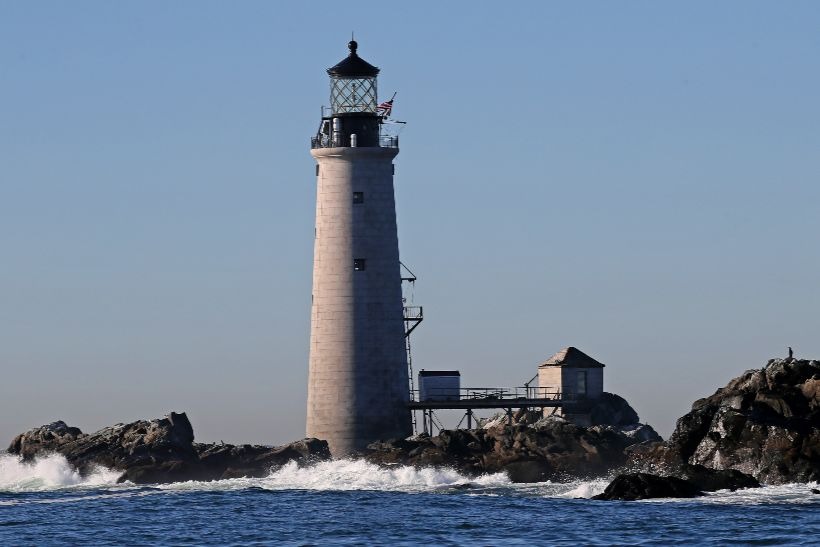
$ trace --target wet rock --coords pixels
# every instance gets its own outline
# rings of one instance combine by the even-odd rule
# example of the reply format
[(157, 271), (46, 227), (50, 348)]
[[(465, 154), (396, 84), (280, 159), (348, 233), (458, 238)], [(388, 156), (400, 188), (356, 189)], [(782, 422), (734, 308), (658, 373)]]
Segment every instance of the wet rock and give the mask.
[(153, 484), (192, 481), (206, 481), (214, 479), (205, 467), (198, 465), (194, 461), (172, 460), (173, 461), (159, 462), (154, 464), (138, 465), (127, 467), (117, 482), (131, 482), (135, 484)]
[(617, 430), (631, 439), (636, 443), (661, 442), (662, 438), (650, 425), (637, 423), (618, 427)]
[(77, 438), (84, 435), (79, 428), (73, 427), (69, 427), (64, 421), (57, 421), (29, 431), (15, 437), (8, 448), (8, 452), (20, 455), (27, 459), (31, 458), (42, 450), (42, 447), (47, 446), (49, 450), (54, 450), (55, 448), (77, 440)]
[(466, 474), (474, 474), (505, 472), (513, 482), (536, 482), (606, 475), (626, 464), (630, 447), (644, 443), (662, 441), (661, 437), (648, 425), (638, 423), (638, 415), (621, 396), (605, 393), (591, 410), (598, 423), (590, 427), (579, 426), (558, 415), (544, 416), (541, 411), (522, 409), (513, 412), (511, 416), (503, 411), (481, 422), (481, 428), (470, 430), (444, 430), (434, 437), (426, 434), (403, 440), (382, 441), (370, 444), (364, 456), (368, 461), (382, 465), (443, 466), (452, 467)]
[(562, 480), (574, 477), (588, 477), (604, 475), (622, 466), (627, 460), (626, 449), (636, 443), (636, 438), (621, 431), (618, 427), (610, 426), (580, 427), (559, 417), (535, 420), (532, 425), (518, 424), (511, 427), (495, 425), (488, 429), (466, 430), (445, 430), (436, 436), (419, 436), (408, 440), (371, 443), (364, 457), (369, 461), (382, 465), (443, 466), (453, 467), (464, 473), (473, 474), (505, 472), (513, 482), (539, 482), (547, 480)]
[(543, 482), (549, 480), (554, 474), (554, 470), (545, 459), (535, 459), (531, 460), (520, 460), (511, 462), (503, 466), (502, 470), (506, 473), (512, 483), (528, 483)]
[(733, 469), (719, 470), (707, 468), (701, 465), (686, 465), (682, 471), (680, 477), (691, 482), (703, 491), (734, 490), (746, 488), (757, 488), (761, 486), (760, 484), (754, 477)]
[(636, 500), (658, 498), (689, 498), (702, 495), (700, 489), (692, 482), (675, 477), (666, 477), (645, 473), (631, 473), (619, 475), (610, 483), (602, 494), (596, 495), (591, 499), (602, 500)]
[(734, 470), (747, 474), (764, 483), (814, 482), (820, 479), (820, 363), (814, 360), (772, 359), (761, 369), (751, 370), (734, 379), (711, 396), (695, 401), (690, 412), (678, 420), (675, 431), (666, 442), (657, 444), (648, 449), (630, 453), (630, 463), (633, 468), (682, 475), (689, 464), (717, 470)]
[(186, 413), (172, 413), (163, 418), (114, 425), (91, 434), (82, 433), (78, 428), (68, 426), (61, 421), (36, 428), (15, 437), (7, 451), (28, 460), (49, 453), (58, 453), (64, 456), (70, 464), (82, 473), (87, 473), (100, 466), (123, 471), (120, 482), (129, 481), (139, 484), (160, 483), (194, 480), (204, 481), (238, 477), (260, 477), (290, 461), (303, 462), (330, 458), (327, 442), (316, 439), (305, 439), (280, 447), (253, 445), (208, 444), (194, 443), (194, 432)]

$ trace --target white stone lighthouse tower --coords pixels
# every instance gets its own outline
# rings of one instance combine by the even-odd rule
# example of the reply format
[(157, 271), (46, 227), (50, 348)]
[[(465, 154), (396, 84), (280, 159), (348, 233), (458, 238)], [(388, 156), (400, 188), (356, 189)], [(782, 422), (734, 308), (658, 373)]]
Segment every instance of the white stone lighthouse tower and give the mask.
[(324, 111), (319, 131), (312, 140), (311, 155), (317, 160), (317, 195), (312, 300), (307, 419), (307, 436), (328, 440), (332, 454), (337, 457), (356, 452), (375, 440), (409, 436), (411, 432), (411, 419), (408, 407), (409, 389), (393, 179), (393, 160), (398, 152), (398, 139), (381, 135), (382, 120), (377, 107), (377, 68), (357, 56), (357, 42), (351, 40), (349, 56), (327, 71), (330, 76), (330, 111)]

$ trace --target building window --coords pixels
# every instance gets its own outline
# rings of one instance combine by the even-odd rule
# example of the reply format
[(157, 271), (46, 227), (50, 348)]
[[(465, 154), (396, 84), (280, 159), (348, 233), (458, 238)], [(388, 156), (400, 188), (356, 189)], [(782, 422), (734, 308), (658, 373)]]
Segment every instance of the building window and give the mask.
[(362, 204), (364, 201), (364, 193), (362, 192), (353, 192), (353, 203), (356, 204)]
[(391, 174), (395, 175), (395, 164), (391, 164), (392, 172)]
[(354, 271), (364, 271), (366, 268), (366, 260), (362, 258), (356, 258), (358, 259), (354, 259), (353, 263)]
[(320, 167), (318, 163), (315, 167), (316, 176), (318, 176), (320, 172)]
[(587, 371), (577, 371), (577, 393), (581, 395), (587, 395)]

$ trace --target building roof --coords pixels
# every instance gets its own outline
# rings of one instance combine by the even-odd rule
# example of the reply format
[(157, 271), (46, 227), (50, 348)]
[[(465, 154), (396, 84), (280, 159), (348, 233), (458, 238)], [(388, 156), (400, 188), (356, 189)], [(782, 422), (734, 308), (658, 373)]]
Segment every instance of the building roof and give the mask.
[(576, 348), (571, 346), (561, 350), (548, 359), (538, 367), (556, 366), (565, 367), (590, 368), (600, 368), (606, 366)]
[(350, 52), (349, 56), (327, 70), (328, 75), (346, 78), (367, 77), (374, 77), (379, 73), (379, 69), (359, 57), (357, 53), (357, 47), (358, 45), (356, 41), (351, 41), (348, 45)]

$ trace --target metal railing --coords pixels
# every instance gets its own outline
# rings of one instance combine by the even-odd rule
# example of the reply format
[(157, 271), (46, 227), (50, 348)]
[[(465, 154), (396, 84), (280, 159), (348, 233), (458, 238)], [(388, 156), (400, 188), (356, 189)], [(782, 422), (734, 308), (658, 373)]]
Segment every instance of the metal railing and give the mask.
[(385, 136), (383, 135), (379, 137), (379, 146), (383, 148), (398, 148), (399, 144), (399, 136)]
[[(347, 143), (335, 141), (329, 136), (324, 134), (311, 137), (310, 141), (311, 145), (311, 149), (342, 147), (350, 147), (348, 141)], [(398, 136), (380, 136), (378, 140), (378, 148), (399, 148), (399, 141)]]
[(419, 321), (423, 319), (423, 306), (404, 306), (404, 321)]
[(552, 388), (526, 387), (498, 388), (494, 387), (478, 388), (448, 388), (425, 388), (426, 399), (421, 399), (421, 389), (413, 390), (412, 397), (415, 402), (434, 401), (510, 401), (531, 400), (572, 401), (585, 398), (581, 394), (569, 393), (563, 393)]

